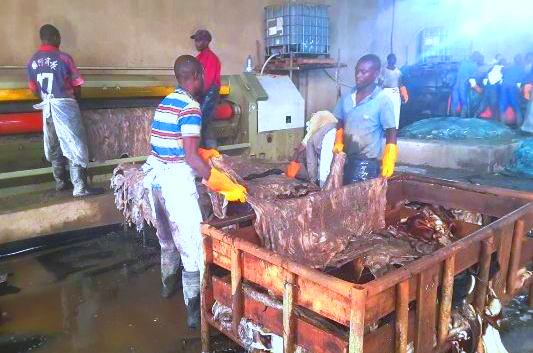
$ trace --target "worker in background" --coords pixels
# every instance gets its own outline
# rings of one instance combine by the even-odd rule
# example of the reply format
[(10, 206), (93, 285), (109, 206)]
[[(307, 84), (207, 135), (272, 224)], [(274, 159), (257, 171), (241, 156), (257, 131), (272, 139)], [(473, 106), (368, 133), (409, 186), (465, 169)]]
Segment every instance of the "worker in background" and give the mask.
[(73, 197), (80, 197), (101, 193), (103, 189), (90, 188), (87, 184), (87, 175), (86, 171), (89, 161), (86, 132), (82, 120), (78, 102), (81, 97), (81, 86), (84, 80), (70, 55), (59, 50), (61, 39), (59, 30), (52, 25), (46, 24), (40, 28), (40, 34), (41, 45), (36, 53), (30, 58), (27, 68), (30, 90), (43, 101), (33, 107), (43, 111), (43, 135), (45, 155), (52, 165), (52, 169), (57, 191), (67, 190), (70, 186), (67, 176), (66, 165), (69, 162), (70, 180), (73, 186)]
[(461, 117), (468, 117), (470, 106), (470, 90), (473, 90), (481, 94), (481, 89), (477, 83), (476, 77), (478, 70), (478, 68), (482, 66), (485, 58), (477, 51), (472, 53), (469, 59), (463, 61), (459, 66), (455, 83), (452, 90), (451, 101), (451, 106), (452, 114), (460, 114)]
[(209, 189), (223, 194), (228, 201), (246, 201), (245, 188), (235, 183), (226, 175), (208, 165), (199, 155), (198, 148), (201, 132), (202, 116), (199, 103), (195, 99), (203, 90), (203, 69), (198, 60), (189, 54), (177, 58), (174, 65), (174, 70), (178, 83), (176, 90), (161, 101), (155, 112), (152, 124), (150, 143), (151, 153), (143, 167), (146, 174), (144, 181), (144, 187), (150, 191), (150, 198), (153, 214), (156, 220), (156, 232), (161, 248), (161, 270), (162, 282), (161, 295), (166, 298), (174, 294), (178, 287), (178, 272), (181, 258), (183, 269), (181, 274), (183, 294), (187, 312), (187, 323), (190, 328), (198, 327), (200, 318), (200, 283), (203, 261), (201, 254), (201, 240), (200, 225), (202, 218), (198, 202), (198, 195), (195, 182), (195, 175), (201, 177)]
[(387, 57), (387, 66), (382, 69), (381, 76), (381, 81), (383, 89), (383, 93), (389, 97), (393, 104), (394, 113), (396, 124), (396, 129), (399, 129), (400, 111), (402, 102), (407, 103), (409, 98), (407, 89), (401, 82), (402, 72), (396, 67), (397, 59), (395, 55), (391, 53)]
[[(339, 121), (334, 150), (342, 149), (344, 144), (347, 160), (344, 172), (344, 178), (345, 184), (378, 177), (381, 169), (381, 175), (386, 178), (392, 176), (398, 153), (396, 124), (392, 102), (382, 91), (377, 82), (381, 69), (380, 59), (375, 55), (369, 54), (360, 58), (355, 67), (355, 80), (356, 86), (349, 92), (341, 97), (334, 110), (334, 114)], [(383, 140), (385, 140), (385, 146), (383, 149)], [(381, 157), (381, 168), (379, 162)]]
[(526, 75), (522, 55), (519, 54), (514, 57), (514, 63), (503, 68), (503, 79), (500, 98), (500, 121), (506, 124), (506, 110), (511, 107), (515, 115), (515, 122), (517, 127), (521, 127), (523, 120), (523, 115), (521, 111), (521, 103), (520, 94), (521, 86), (525, 79)]
[(333, 158), (333, 152), (338, 121), (332, 113), (328, 111), (319, 111), (312, 115), (311, 119), (307, 122), (306, 135), (300, 144), (296, 149), (291, 161), (288, 166), (286, 175), (290, 178), (294, 178), (301, 169), (300, 160), (305, 151), (305, 164), (309, 180), (323, 187), (329, 175)]
[(493, 64), (487, 74), (483, 77), (482, 81), (484, 89), (482, 94), (482, 98), (478, 109), (475, 116), (481, 116), (484, 111), (490, 106), (491, 116), (493, 120), (498, 121), (500, 118), (499, 107), (500, 101), (501, 87), (503, 80), (503, 69), (506, 62), (501, 54), (497, 54)]
[(201, 109), (203, 116), (202, 134), (203, 140), (201, 145), (207, 147), (216, 147), (217, 144), (216, 139), (208, 128), (213, 119), (212, 115), (219, 100), (219, 92), (221, 84), (221, 64), (217, 55), (210, 49), (209, 45), (212, 39), (210, 32), (204, 29), (200, 29), (194, 33), (191, 37), (194, 41), (196, 49), (199, 53), (196, 57), (202, 65), (204, 72), (204, 89), (200, 99), (201, 105)]
[(523, 96), (527, 103), (527, 109), (526, 116), (523, 123), (521, 127), (520, 127), (522, 131), (527, 132), (533, 134), (533, 101), (532, 97), (533, 89), (533, 66), (527, 73), (524, 81), (523, 88)]
[(533, 69), (533, 52), (527, 52), (524, 59), (524, 68), (526, 73), (530, 73)]

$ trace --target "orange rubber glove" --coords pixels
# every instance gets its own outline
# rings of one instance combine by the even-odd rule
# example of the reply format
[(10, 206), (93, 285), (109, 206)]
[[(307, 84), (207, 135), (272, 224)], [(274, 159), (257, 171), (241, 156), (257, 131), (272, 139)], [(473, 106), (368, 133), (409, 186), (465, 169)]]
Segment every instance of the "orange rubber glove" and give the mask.
[(219, 193), (225, 196), (228, 201), (239, 201), (242, 203), (246, 202), (247, 195), (245, 187), (239, 184), (234, 182), (224, 173), (212, 167), (209, 178), (207, 181), (207, 185), (211, 190)]
[(300, 163), (296, 161), (291, 161), (288, 166), (287, 168), (286, 175), (287, 177), (292, 179), (295, 178), (301, 167)]
[(385, 149), (383, 154), (382, 165), (382, 169), (381, 173), (384, 178), (390, 178), (393, 174), (398, 154), (398, 148), (396, 144), (386, 144)]
[(215, 149), (208, 149), (198, 148), (198, 155), (206, 162), (208, 162), (211, 158), (220, 156), (220, 153)]
[(479, 85), (476, 85), (471, 88), (477, 93), (480, 94), (482, 94), (483, 90), (482, 89)]
[(407, 90), (405, 86), (400, 86), (399, 91), (400, 91), (400, 95), (402, 99), (403, 103), (407, 103), (409, 99), (408, 91)]
[(530, 100), (531, 98), (531, 93), (533, 89), (533, 84), (529, 83), (528, 83), (524, 85), (523, 94), (523, 95), (526, 100)]
[(341, 129), (337, 129), (335, 137), (335, 142), (333, 150), (334, 153), (338, 153), (343, 152), (344, 148), (344, 130), (342, 127)]

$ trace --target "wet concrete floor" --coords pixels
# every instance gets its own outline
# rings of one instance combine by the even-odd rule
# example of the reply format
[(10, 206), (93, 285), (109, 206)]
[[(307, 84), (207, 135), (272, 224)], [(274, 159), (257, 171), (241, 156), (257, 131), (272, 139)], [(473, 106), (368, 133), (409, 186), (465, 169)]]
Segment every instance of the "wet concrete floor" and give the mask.
[[(171, 299), (162, 299), (159, 294), (160, 287), (159, 248), (154, 238), (144, 242), (134, 233), (125, 233), (121, 231), (99, 233), (95, 231), (91, 238), (84, 237), (68, 245), (63, 245), (8, 257), (0, 258), (0, 353), (36, 352), (41, 353), (57, 352), (68, 353), (100, 352), (111, 353), (163, 353), (200, 352), (199, 330), (190, 330), (186, 327), (184, 305), (179, 293)], [(533, 353), (533, 310), (527, 307), (527, 296), (521, 295), (505, 308), (501, 334), (509, 353)], [(239, 352), (231, 342), (220, 335), (213, 338), (214, 351), (232, 353)], [(3, 282), (2, 273), (8, 273), (7, 281)]]
[[(0, 273), (8, 273), (7, 281), (0, 285), (0, 353), (43, 352), (81, 353), (86, 352), (127, 353), (148, 352), (201, 352), (199, 331), (186, 328), (184, 304), (179, 294), (170, 299), (160, 298), (159, 248), (152, 242), (144, 245), (134, 233), (112, 232), (105, 235), (71, 244), (0, 259)], [(219, 335), (215, 342), (216, 352), (235, 352), (233, 345)]]

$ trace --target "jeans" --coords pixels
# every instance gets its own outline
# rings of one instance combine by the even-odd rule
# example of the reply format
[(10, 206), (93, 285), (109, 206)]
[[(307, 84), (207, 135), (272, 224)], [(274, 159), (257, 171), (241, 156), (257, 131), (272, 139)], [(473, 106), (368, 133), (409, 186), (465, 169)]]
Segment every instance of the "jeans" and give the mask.
[(381, 168), (377, 159), (371, 159), (365, 158), (359, 155), (348, 155), (346, 161), (344, 169), (344, 184), (346, 185), (379, 177)]

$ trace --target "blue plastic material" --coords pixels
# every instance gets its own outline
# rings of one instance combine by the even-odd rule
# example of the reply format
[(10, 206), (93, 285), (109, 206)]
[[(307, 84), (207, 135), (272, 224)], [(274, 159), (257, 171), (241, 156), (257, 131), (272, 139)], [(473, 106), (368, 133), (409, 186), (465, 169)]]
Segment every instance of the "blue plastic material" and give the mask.
[(515, 131), (501, 123), (475, 118), (441, 117), (427, 119), (420, 120), (401, 129), (399, 135), (400, 137), (430, 140), (478, 140), (486, 142), (509, 140), (518, 137)]
[(506, 167), (507, 171), (514, 175), (519, 176), (523, 176), (533, 178), (533, 138), (529, 138), (521, 142), (521, 143), (517, 149), (514, 153), (513, 160), (510, 166)]

